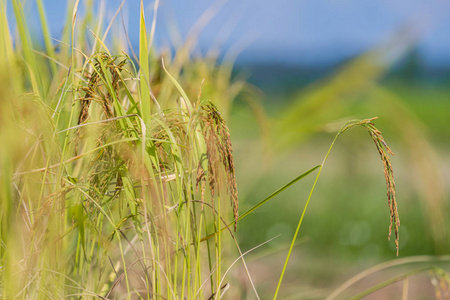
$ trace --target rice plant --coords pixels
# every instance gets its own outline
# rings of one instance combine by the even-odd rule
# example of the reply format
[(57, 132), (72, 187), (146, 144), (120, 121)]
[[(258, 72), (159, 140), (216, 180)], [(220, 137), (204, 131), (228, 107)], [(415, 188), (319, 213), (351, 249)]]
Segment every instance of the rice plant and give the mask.
[[(201, 82), (191, 81), (186, 84), (187, 88), (195, 87), (198, 95), (188, 95), (177, 81), (186, 81), (178, 74), (171, 74), (158, 57), (148, 56), (153, 33), (147, 35), (142, 2), (141, 19), (140, 54), (137, 64), (126, 55), (111, 55), (109, 50), (100, 36), (101, 19), (90, 33), (93, 44), (83, 40), (77, 15), (79, 2), (74, 5), (62, 41), (58, 41), (59, 52), (54, 51), (54, 42), (47, 36), (44, 52), (35, 50), (20, 1), (12, 1), (19, 37), (16, 41), (10, 32), (5, 1), (1, 1), (2, 37), (2, 137), (5, 142), (2, 147), (1, 272), (2, 298), (52, 299), (57, 298), (149, 298), (172, 299), (221, 297), (225, 283), (223, 265), (232, 246), (232, 231), (224, 237), (219, 231), (226, 227), (229, 211), (237, 221), (238, 205), (231, 141), (226, 123), (213, 103), (201, 96)], [(204, 236), (217, 231), (214, 241), (200, 242)], [(81, 23), (86, 25), (87, 17)]]

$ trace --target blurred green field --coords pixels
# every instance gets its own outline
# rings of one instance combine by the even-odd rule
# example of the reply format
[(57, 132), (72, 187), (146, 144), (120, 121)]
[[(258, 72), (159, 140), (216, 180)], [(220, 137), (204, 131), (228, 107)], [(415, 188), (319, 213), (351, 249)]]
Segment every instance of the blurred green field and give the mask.
[[(242, 206), (250, 206), (301, 172), (320, 162), (334, 136), (327, 128), (327, 115), (334, 115), (329, 120), (346, 119), (349, 115), (360, 118), (384, 115), (375, 122), (396, 155), (392, 158), (396, 181), (399, 210), (401, 219), (400, 236), (400, 258), (419, 255), (436, 255), (448, 253), (448, 211), (449, 191), (448, 186), (450, 130), (448, 124), (450, 117), (449, 89), (447, 82), (409, 81), (398, 77), (388, 76), (376, 84), (397, 101), (392, 109), (388, 103), (379, 108), (379, 102), (370, 100), (372, 91), (367, 91), (355, 101), (365, 101), (364, 105), (357, 103), (348, 104), (349, 99), (342, 98), (334, 111), (324, 108), (323, 126), (305, 127), (304, 132), (297, 132), (298, 142), (293, 139), (291, 144), (280, 147), (277, 140), (285, 133), (274, 130), (290, 110), (308, 99), (308, 95), (304, 96), (305, 87), (291, 94), (290, 99), (273, 100), (273, 90), (266, 91), (271, 97), (264, 98), (271, 135), (270, 141), (266, 143), (259, 138), (261, 132), (259, 122), (247, 108), (237, 106), (232, 114), (231, 128), (234, 139)], [(372, 142), (363, 130), (353, 130), (339, 138), (320, 179), (300, 234), (300, 241), (296, 248), (296, 256), (290, 274), (293, 294), (303, 299), (320, 299), (335, 287), (358, 272), (381, 262), (395, 259), (395, 246), (386, 239), (389, 219), (382, 167)], [(260, 264), (270, 264), (271, 260), (279, 260), (286, 251), (312, 184), (312, 177), (286, 191), (240, 224), (239, 237), (245, 249), (278, 235), (282, 235), (266, 246), (266, 254), (255, 254)], [(444, 221), (444, 228), (433, 231), (433, 201), (439, 202)], [(421, 140), (409, 141), (396, 126), (402, 121), (414, 127), (415, 133)], [(429, 151), (422, 166), (412, 163), (419, 151), (409, 148), (423, 143)], [(398, 299), (401, 291), (388, 296), (374, 293), (374, 299)], [(424, 298), (433, 288), (429, 281), (421, 287)], [(430, 187), (422, 182), (426, 176), (437, 182), (437, 186)], [(314, 86), (313, 93), (330, 82), (326, 81)], [(306, 293), (296, 295), (294, 286)], [(276, 265), (271, 268), (276, 278), (278, 273)], [(394, 110), (399, 106), (399, 114), (383, 110)], [(304, 122), (299, 116), (298, 122), (303, 126)], [(412, 299), (420, 299), (420, 294), (416, 289), (417, 297)]]

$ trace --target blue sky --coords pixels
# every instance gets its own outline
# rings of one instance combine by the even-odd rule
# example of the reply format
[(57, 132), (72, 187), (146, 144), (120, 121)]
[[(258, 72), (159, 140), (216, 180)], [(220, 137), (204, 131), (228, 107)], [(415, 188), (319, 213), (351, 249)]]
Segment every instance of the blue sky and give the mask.
[[(387, 40), (402, 29), (409, 28), (417, 35), (417, 45), (426, 62), (433, 65), (450, 65), (450, 1), (442, 0), (361, 0), (239, 0), (218, 1), (204, 0), (160, 0), (156, 37), (158, 45), (167, 45), (171, 39), (169, 32), (176, 32), (172, 29), (177, 27), (182, 40), (190, 30), (203, 13), (215, 5), (219, 7), (217, 13), (204, 29), (200, 36), (199, 44), (201, 49), (206, 49), (218, 43), (224, 52), (233, 49), (241, 49), (238, 61), (267, 61), (291, 63), (325, 64), (332, 63), (367, 50)], [(61, 31), (67, 4), (65, 0), (44, 0), (53, 35), (57, 36)], [(139, 0), (127, 0), (125, 14), (131, 40), (137, 45)], [(107, 16), (111, 16), (122, 0), (106, 0)], [(153, 1), (143, 1), (147, 7), (147, 20), (151, 18)]]

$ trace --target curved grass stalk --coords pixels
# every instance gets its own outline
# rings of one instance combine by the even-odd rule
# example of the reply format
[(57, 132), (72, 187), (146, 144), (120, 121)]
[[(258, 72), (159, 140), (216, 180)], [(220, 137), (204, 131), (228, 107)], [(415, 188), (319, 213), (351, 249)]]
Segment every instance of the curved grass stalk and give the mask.
[(17, 172), (12, 175), (16, 176), (19, 175), (23, 175), (32, 173), (41, 172), (43, 171), (46, 172), (50, 169), (55, 168), (60, 166), (64, 166), (64, 165), (79, 159), (98, 150), (105, 148), (109, 146), (123, 142), (127, 142), (136, 141), (142, 140), (139, 138), (125, 138), (125, 139), (114, 141), (95, 148), (78, 155), (75, 156), (60, 163), (37, 169), (29, 170), (30, 171)]
[(348, 299), (351, 300), (355, 300), (360, 299), (372, 293), (390, 285), (400, 281), (408, 278), (414, 275), (430, 270), (431, 270), (435, 267), (424, 267), (406, 273), (392, 278), (387, 280), (368, 289)]
[[(222, 285), (225, 278), (231, 269), (239, 260), (244, 258), (244, 256), (262, 246), (266, 244), (279, 237), (279, 235), (278, 235), (250, 249), (243, 253), (237, 258), (232, 263), (225, 272), (219, 284), (219, 286), (223, 287)], [(255, 290), (256, 295), (258, 299), (260, 299), (258, 295)], [(251, 282), (253, 289), (254, 287), (253, 282)]]
[(192, 114), (193, 110), (191, 102), (188, 96), (184, 90), (178, 82), (170, 73), (165, 66), (164, 60), (162, 57), (161, 60), (162, 67), (169, 78), (173, 84), (179, 92), (185, 101), (183, 102), (185, 103), (187, 108), (188, 114)]
[(431, 256), (426, 255), (422, 256), (417, 256), (409, 257), (393, 260), (376, 265), (368, 269), (363, 271), (349, 279), (333, 291), (325, 300), (332, 300), (334, 299), (345, 290), (357, 282), (370, 275), (385, 269), (397, 266), (415, 263), (439, 262), (446, 261), (450, 261), (450, 255), (440, 256)]

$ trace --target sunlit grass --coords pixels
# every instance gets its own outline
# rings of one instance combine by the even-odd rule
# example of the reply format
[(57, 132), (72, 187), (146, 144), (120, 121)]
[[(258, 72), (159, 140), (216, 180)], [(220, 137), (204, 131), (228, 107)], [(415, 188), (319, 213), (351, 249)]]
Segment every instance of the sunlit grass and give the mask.
[[(1, 54), (3, 73), (2, 100), (2, 179), (1, 274), (2, 298), (50, 299), (63, 297), (132, 298), (136, 297), (170, 299), (220, 297), (224, 280), (224, 266), (233, 248), (232, 231), (224, 236), (219, 232), (214, 241), (200, 242), (202, 237), (225, 227), (231, 214), (237, 220), (238, 204), (231, 143), (226, 124), (212, 103), (198, 95), (202, 82), (171, 73), (156, 57), (148, 57), (154, 30), (147, 34), (143, 6), (141, 2), (140, 54), (137, 67), (127, 55), (112, 56), (98, 31), (89, 33), (91, 40), (83, 40), (84, 31), (79, 24), (89, 24), (88, 16), (80, 21), (77, 1), (66, 23), (71, 32), (58, 42), (59, 52), (54, 51), (53, 41), (46, 36), (44, 52), (35, 50), (20, 1), (13, 1), (19, 37), (15, 48), (7, 25), (6, 3), (2, 2)], [(44, 31), (48, 33), (44, 11), (39, 1), (41, 21)], [(156, 61), (155, 68), (150, 74), (150, 60)], [(100, 28), (102, 20), (97, 23), (90, 28)], [(214, 73), (217, 66), (203, 71)], [(179, 82), (189, 91), (192, 101)]]

